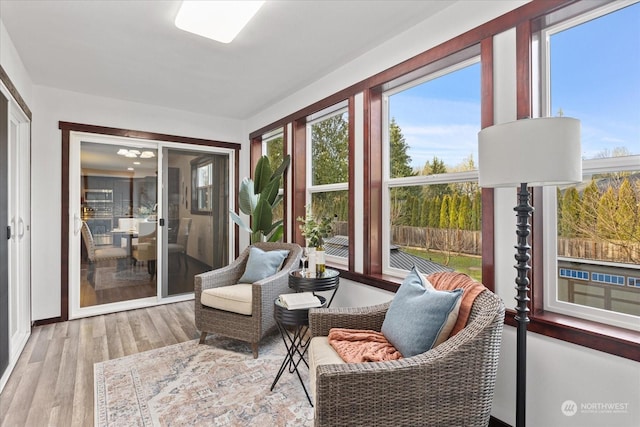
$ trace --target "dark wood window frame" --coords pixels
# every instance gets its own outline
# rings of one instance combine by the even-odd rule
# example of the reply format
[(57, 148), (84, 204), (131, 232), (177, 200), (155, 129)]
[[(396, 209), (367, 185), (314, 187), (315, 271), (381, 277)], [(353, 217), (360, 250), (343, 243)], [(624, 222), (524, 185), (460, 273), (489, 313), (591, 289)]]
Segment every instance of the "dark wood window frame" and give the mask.
[[(68, 255), (69, 247), (69, 195), (67, 190), (69, 186), (69, 155), (70, 133), (74, 131), (114, 136), (125, 138), (133, 138), (163, 142), (173, 142), (185, 144), (198, 145), (231, 149), (235, 150), (235, 186), (238, 187), (239, 151), (242, 144), (157, 133), (152, 132), (124, 129), (76, 123), (60, 121), (59, 126), (61, 133), (62, 150), (61, 169), (61, 186), (62, 190), (61, 203), (61, 245), (60, 249), (61, 261), (61, 302), (60, 317), (38, 320), (34, 325), (40, 325), (69, 320), (69, 284), (68, 267), (69, 259)], [(236, 257), (239, 253), (238, 231), (236, 227), (235, 250)]]
[[(517, 118), (531, 117), (531, 41), (532, 27), (537, 21), (553, 14), (568, 16), (577, 14), (576, 9), (584, 8), (585, 1), (567, 0), (533, 0), (533, 1), (386, 70), (368, 78), (251, 133), (254, 145), (267, 130), (293, 123), (292, 165), (293, 169), (292, 211), (286, 216), (295, 218), (304, 213), (305, 187), (305, 117), (317, 111), (361, 93), (364, 97), (364, 217), (362, 225), (365, 241), (370, 243), (363, 248), (364, 260), (364, 273), (355, 273), (351, 257), (348, 270), (341, 271), (342, 277), (390, 291), (396, 291), (399, 280), (382, 274), (381, 203), (382, 163), (382, 87), (385, 83), (407, 75), (435, 61), (478, 43), (481, 47), (482, 90), (481, 121), (483, 128), (493, 124), (493, 36), (513, 28), (516, 28), (517, 82)], [(531, 331), (537, 333), (640, 362), (639, 332), (544, 311), (542, 306), (544, 288), (542, 272), (542, 215), (541, 190), (534, 189), (533, 201), (538, 213), (533, 215), (532, 236)], [(494, 254), (493, 189), (482, 189), (483, 281), (488, 288), (494, 290), (495, 262)], [(515, 326), (515, 310), (509, 309), (504, 323)], [(350, 238), (354, 235), (355, 222), (351, 220), (349, 230)], [(295, 232), (293, 241), (302, 242), (300, 234)], [(350, 182), (353, 182), (353, 167), (350, 167)], [(351, 106), (349, 110), (351, 124), (353, 111)], [(252, 146), (252, 156), (256, 151)]]

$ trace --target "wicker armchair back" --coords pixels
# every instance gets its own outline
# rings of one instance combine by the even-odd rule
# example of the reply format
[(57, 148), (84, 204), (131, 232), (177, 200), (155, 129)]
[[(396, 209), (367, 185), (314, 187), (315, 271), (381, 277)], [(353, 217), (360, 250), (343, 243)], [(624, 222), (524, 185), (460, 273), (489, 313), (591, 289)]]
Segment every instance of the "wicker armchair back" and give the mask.
[[(315, 426), (488, 426), (497, 371), (505, 310), (502, 300), (489, 290), (484, 290), (474, 301), (466, 327), (443, 343), (424, 353), (408, 358), (388, 362), (333, 364), (309, 366), (316, 370), (315, 405)], [(389, 303), (374, 306), (358, 308), (312, 309), (309, 316), (311, 336), (326, 336), (332, 327), (380, 330)]]
[(289, 243), (279, 243), (262, 242), (251, 245), (266, 251), (282, 249), (290, 250), (288, 256), (285, 260), (281, 269), (275, 274), (252, 284), (252, 312), (250, 316), (217, 309), (202, 305), (201, 300), (202, 290), (237, 284), (244, 272), (250, 249), (248, 246), (235, 261), (225, 267), (196, 275), (194, 284), (195, 298), (195, 321), (196, 327), (201, 333), (200, 343), (204, 342), (208, 333), (215, 333), (251, 343), (254, 358), (258, 358), (258, 348), (260, 340), (271, 329), (276, 326), (273, 314), (273, 301), (279, 294), (293, 292), (288, 286), (288, 276), (290, 271), (298, 268), (302, 251), (300, 245)]

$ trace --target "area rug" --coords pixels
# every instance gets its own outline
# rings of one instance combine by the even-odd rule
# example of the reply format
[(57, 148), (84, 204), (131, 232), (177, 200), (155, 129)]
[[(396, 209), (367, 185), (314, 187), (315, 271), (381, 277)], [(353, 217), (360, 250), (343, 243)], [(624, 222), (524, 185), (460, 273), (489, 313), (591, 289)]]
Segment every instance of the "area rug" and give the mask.
[[(95, 426), (296, 426), (313, 426), (313, 410), (308, 401), (296, 375), (285, 371), (272, 392), (270, 388), (284, 357), (286, 351), (279, 335), (275, 333), (262, 340), (259, 359), (253, 359), (250, 347), (241, 342), (216, 336), (209, 338), (203, 346), (195, 340), (95, 364), (94, 369)], [(302, 379), (308, 387), (308, 373), (306, 367), (301, 365)]]
[(100, 267), (96, 268), (95, 290), (101, 290), (129, 286), (139, 285), (151, 282), (151, 276), (148, 272), (146, 266), (127, 266), (126, 268), (119, 270), (115, 267)]

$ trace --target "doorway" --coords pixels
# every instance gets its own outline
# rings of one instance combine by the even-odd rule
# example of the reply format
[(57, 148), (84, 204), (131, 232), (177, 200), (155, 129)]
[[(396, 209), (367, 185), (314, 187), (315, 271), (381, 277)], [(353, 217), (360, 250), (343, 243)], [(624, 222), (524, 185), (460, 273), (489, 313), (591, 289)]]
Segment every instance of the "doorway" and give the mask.
[[(229, 216), (234, 151), (225, 148), (173, 143), (169, 141), (152, 141), (71, 131), (69, 142), (69, 307), (70, 319), (193, 298), (194, 275), (229, 264), (232, 245)], [(202, 163), (208, 166), (202, 170), (197, 169)]]

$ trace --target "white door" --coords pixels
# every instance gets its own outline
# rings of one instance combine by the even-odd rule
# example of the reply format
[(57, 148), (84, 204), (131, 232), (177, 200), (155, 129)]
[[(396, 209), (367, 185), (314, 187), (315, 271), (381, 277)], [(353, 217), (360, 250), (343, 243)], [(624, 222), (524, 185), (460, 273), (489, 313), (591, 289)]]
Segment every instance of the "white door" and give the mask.
[(2, 131), (0, 148), (5, 156), (6, 170), (6, 181), (1, 180), (7, 187), (1, 189), (0, 196), (6, 200), (6, 204), (0, 203), (6, 210), (0, 217), (6, 218), (7, 235), (1, 244), (6, 245), (6, 270), (6, 276), (0, 279), (2, 307), (2, 318), (0, 322), (2, 355), (0, 362), (0, 392), (25, 345), (30, 333), (30, 179), (30, 123), (28, 119), (8, 93), (4, 96), (5, 89), (0, 84), (0, 98), (3, 102), (0, 127)]

